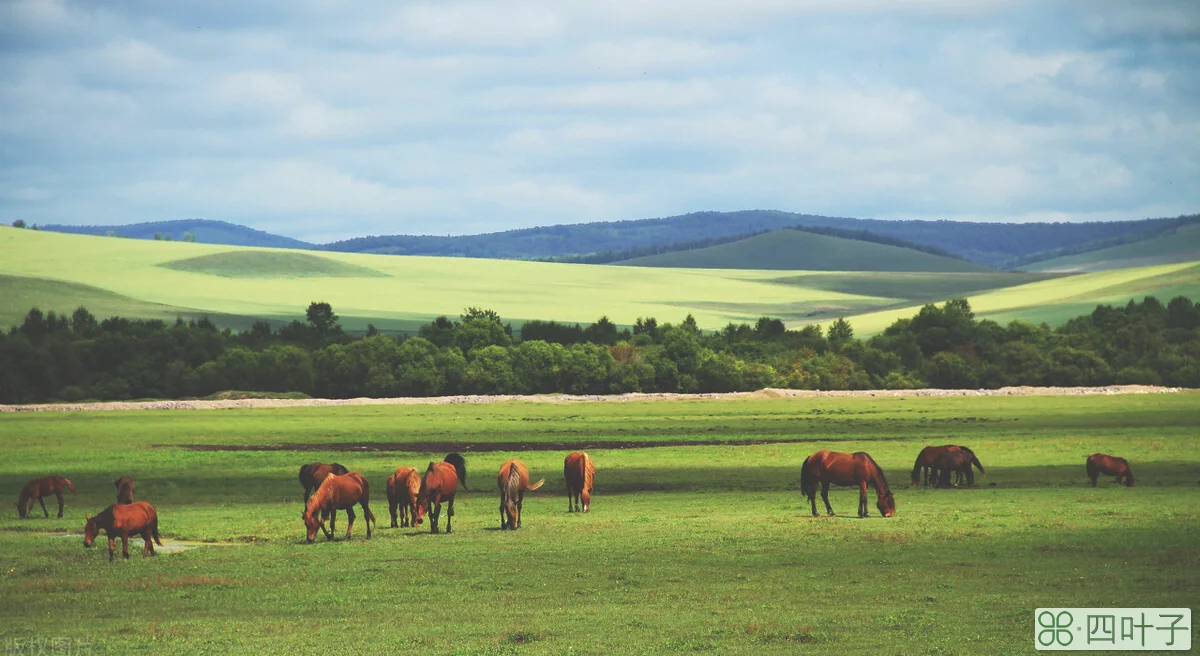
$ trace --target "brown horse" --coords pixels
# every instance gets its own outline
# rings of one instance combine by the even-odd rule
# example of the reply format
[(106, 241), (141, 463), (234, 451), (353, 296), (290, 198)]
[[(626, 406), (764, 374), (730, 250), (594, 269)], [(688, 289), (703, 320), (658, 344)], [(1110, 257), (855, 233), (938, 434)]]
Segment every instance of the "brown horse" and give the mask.
[(135, 486), (133, 479), (128, 476), (122, 476), (114, 482), (117, 492), (116, 500), (118, 504), (129, 504), (133, 503)]
[(502, 464), (498, 474), (498, 485), (500, 492), (500, 510), (501, 530), (508, 529), (515, 530), (521, 527), (521, 515), (523, 503), (523, 496), (526, 491), (533, 491), (541, 487), (545, 482), (543, 478), (530, 486), (528, 470), (524, 463), (518, 460), (509, 460)]
[(154, 556), (153, 542), (163, 546), (158, 531), (157, 511), (147, 502), (132, 502), (128, 504), (113, 504), (94, 517), (86, 516), (83, 545), (90, 548), (101, 529), (105, 530), (108, 539), (110, 563), (114, 559), (115, 539), (118, 535), (122, 541), (122, 551), (125, 559), (129, 559), (128, 540), (130, 535), (141, 535), (145, 542), (143, 556)]
[[(387, 479), (387, 492), (392, 528), (415, 526), (421, 524), (424, 513), (417, 502), (420, 491), (421, 478), (416, 469), (409, 467), (399, 467), (393, 475)], [(397, 511), (399, 507), (400, 522), (397, 524)]]
[(422, 478), (418, 496), (418, 504), (423, 512), (430, 516), (430, 531), (434, 534), (439, 533), (439, 522), (442, 502), (447, 502), (447, 512), (446, 533), (451, 534), (451, 519), (454, 514), (454, 501), (458, 484), (462, 484), (463, 489), (469, 491), (466, 484), (467, 473), (465, 460), (459, 453), (451, 453), (441, 462), (431, 462)]
[(573, 452), (564, 459), (564, 474), (568, 497), (568, 512), (577, 511), (588, 512), (590, 508), (590, 498), (594, 483), (594, 475), (595, 471), (593, 462), (586, 452)]
[(965, 474), (967, 486), (974, 486), (973, 466), (978, 468), (986, 476), (985, 470), (973, 451), (967, 447), (951, 446), (941, 453), (934, 463), (933, 472), (936, 488), (952, 488), (950, 478), (951, 471), (956, 474), (955, 485), (961, 485)]
[[(367, 527), (367, 539), (372, 537), (372, 528), (375, 518), (369, 507), (369, 486), (365, 478), (357, 472), (350, 472), (346, 474), (327, 476), (309, 500), (302, 516), (306, 525), (308, 542), (313, 543), (318, 528), (324, 532), (328, 540), (333, 540), (337, 510), (345, 510), (348, 518), (346, 540), (351, 539), (351, 532), (356, 515), (352, 507), (357, 503), (361, 505)], [(325, 513), (329, 515), (329, 529), (325, 528)]]
[(806, 458), (802, 467), (801, 478), (801, 489), (811, 502), (813, 516), (817, 516), (816, 498), (817, 486), (821, 485), (821, 495), (830, 516), (835, 515), (828, 501), (828, 491), (831, 483), (841, 486), (858, 486), (860, 490), (858, 516), (863, 519), (869, 516), (867, 504), (867, 486), (872, 484), (877, 494), (877, 507), (883, 517), (892, 517), (895, 513), (894, 495), (890, 492), (883, 471), (866, 452), (850, 454), (821, 450)]
[(1096, 487), (1098, 476), (1102, 474), (1115, 476), (1114, 483), (1120, 483), (1123, 477), (1127, 487), (1133, 487), (1135, 483), (1128, 461), (1123, 458), (1111, 456), (1106, 454), (1097, 453), (1088, 457), (1086, 463), (1087, 473), (1092, 487)]
[(62, 492), (65, 487), (75, 494), (76, 490), (69, 480), (61, 476), (50, 476), (29, 481), (22, 489), (16, 504), (20, 518), (25, 518), (32, 507), (35, 499), (41, 506), (46, 518), (50, 518), (42, 497), (52, 494), (56, 496), (58, 503), (58, 518), (63, 518), (63, 499)]
[(304, 489), (304, 504), (307, 505), (311, 493), (316, 490), (329, 475), (344, 475), (349, 472), (346, 467), (338, 463), (327, 464), (318, 462), (314, 462), (300, 467), (299, 474), (299, 481)]

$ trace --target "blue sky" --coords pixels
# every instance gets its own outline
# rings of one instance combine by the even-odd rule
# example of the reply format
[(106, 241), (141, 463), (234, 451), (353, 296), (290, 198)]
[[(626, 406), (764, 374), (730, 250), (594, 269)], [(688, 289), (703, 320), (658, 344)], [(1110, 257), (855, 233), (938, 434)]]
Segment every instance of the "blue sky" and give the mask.
[(4, 0), (0, 3), (0, 222), (103, 224), (191, 218), (221, 219), (316, 242), (369, 234), (463, 234), (559, 223), (646, 218), (703, 210), (771, 209), (842, 216), (1013, 221), (1082, 221), (1171, 216), (1200, 210), (1200, 2), (1040, 2), (845, 0), (640, 1), (352, 3), (317, 0), (207, 2)]

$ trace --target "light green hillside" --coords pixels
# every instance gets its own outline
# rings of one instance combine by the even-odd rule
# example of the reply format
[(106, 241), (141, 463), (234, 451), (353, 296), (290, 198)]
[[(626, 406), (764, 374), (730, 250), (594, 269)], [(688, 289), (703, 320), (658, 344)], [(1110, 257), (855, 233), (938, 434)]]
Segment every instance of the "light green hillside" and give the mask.
[(970, 262), (926, 253), (912, 249), (864, 241), (817, 234), (796, 230), (779, 230), (716, 246), (635, 258), (617, 263), (621, 265), (656, 267), (830, 271), (981, 272), (989, 269)]
[[(1096, 272), (1046, 280), (967, 296), (978, 319), (988, 318), (1003, 322), (1016, 319), (1056, 324), (1078, 315), (1091, 312), (1097, 304), (1124, 304), (1130, 299), (1153, 295), (1165, 302), (1176, 296), (1183, 295), (1195, 299), (1200, 297), (1200, 262), (1184, 263)], [(878, 333), (898, 319), (912, 316), (920, 309), (918, 304), (900, 308), (847, 317), (858, 335)]]
[[(817, 308), (837, 308), (846, 313), (894, 304), (897, 300), (771, 283), (779, 272), (696, 270), (580, 265), (498, 260), (329, 253), (305, 254), (309, 275), (298, 278), (286, 271), (248, 271), (247, 256), (276, 257), (289, 251), (176, 242), (160, 242), (62, 234), (4, 228), (0, 230), (0, 274), (89, 285), (139, 302), (191, 309), (202, 312), (284, 319), (303, 318), (304, 308), (314, 300), (328, 301), (342, 317), (372, 318), (380, 328), (391, 322), (412, 324), (442, 314), (456, 316), (467, 306), (486, 306), (513, 320), (540, 318), (589, 323), (603, 314), (622, 324), (646, 315), (676, 322), (691, 311), (702, 326), (713, 329), (731, 321), (749, 321), (765, 314), (795, 320)], [(362, 268), (377, 272), (375, 277), (354, 278), (319, 274), (320, 270), (345, 272), (346, 268)], [(205, 264), (201, 271), (173, 268), (197, 263)], [(228, 278), (232, 269), (248, 277)]]
[(1200, 222), (1181, 227), (1173, 232), (1142, 241), (1079, 254), (1061, 257), (1031, 264), (1020, 268), (1030, 271), (1061, 272), (1084, 272), (1194, 261), (1200, 261)]

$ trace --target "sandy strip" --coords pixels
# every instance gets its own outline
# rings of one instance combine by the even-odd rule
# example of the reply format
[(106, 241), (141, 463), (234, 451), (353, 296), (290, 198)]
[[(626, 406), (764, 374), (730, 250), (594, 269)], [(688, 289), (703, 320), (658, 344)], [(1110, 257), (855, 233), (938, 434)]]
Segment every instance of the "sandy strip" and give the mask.
[(343, 399), (276, 399), (168, 400), (158, 401), (0, 405), (0, 412), (66, 412), (144, 410), (218, 410), (222, 409), (386, 405), (478, 404), (508, 402), (557, 403), (724, 399), (883, 397), (974, 397), (997, 396), (1049, 396), (1176, 393), (1184, 390), (1177, 388), (1137, 385), (1068, 388), (1062, 387), (1007, 387), (998, 389), (946, 390), (939, 389), (835, 391), (797, 390), (771, 388), (750, 392), (692, 394), (665, 393), (634, 393), (615, 395), (467, 395), (436, 397), (365, 398)]

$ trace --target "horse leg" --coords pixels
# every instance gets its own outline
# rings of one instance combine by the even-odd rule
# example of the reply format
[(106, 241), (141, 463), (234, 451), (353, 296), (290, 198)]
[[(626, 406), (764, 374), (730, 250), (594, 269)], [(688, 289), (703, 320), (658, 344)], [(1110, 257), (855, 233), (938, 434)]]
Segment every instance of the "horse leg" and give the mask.
[(37, 500), (41, 506), (44, 512), (45, 518), (49, 518), (48, 512), (45, 506), (42, 496), (37, 496)]
[(454, 498), (453, 496), (448, 500), (447, 515), (447, 522), (446, 533), (447, 535), (451, 533), (452, 518), (454, 514)]
[(817, 492), (814, 486), (812, 493), (808, 495), (809, 500), (811, 504), (812, 516), (817, 518), (818, 512), (816, 504), (816, 498)]
[(115, 538), (111, 535), (108, 536), (109, 551), (110, 563), (114, 560), (115, 545)]
[(353, 505), (346, 508), (346, 512), (348, 519), (347, 529), (346, 540), (350, 540), (352, 528), (356, 515), (353, 509)]
[(835, 514), (828, 500), (828, 494), (830, 483), (826, 481), (822, 483), (821, 495), (827, 510), (829, 516), (834, 516)]
[(121, 534), (122, 543), (122, 547), (123, 557), (127, 560), (130, 558), (128, 550), (128, 533), (123, 531)]
[(336, 520), (336, 508), (330, 510), (329, 521), (329, 531), (327, 534), (327, 541), (333, 541), (336, 530), (335, 526)]
[(63, 515), (64, 501), (62, 492), (63, 491), (59, 490), (55, 492), (58, 503), (58, 512), (57, 517), (62, 519)]
[(500, 501), (499, 506), (500, 530), (505, 530), (509, 528), (507, 519), (505, 511), (505, 498), (502, 493)]
[(520, 529), (521, 525), (521, 515), (523, 503), (523, 491), (518, 494), (517, 509), (517, 521), (516, 528)]
[(438, 534), (438, 523), (441, 507), (440, 501), (435, 502), (431, 501), (429, 514), (430, 518), (430, 526), (431, 534)]
[(867, 492), (867, 484), (865, 480), (860, 482), (859, 518), (866, 518), (870, 516), (867, 510), (868, 501)]
[(143, 557), (152, 556), (154, 553), (151, 536), (148, 528), (141, 533), (145, 543), (144, 546)]
[(389, 511), (391, 519), (391, 528), (395, 528), (406, 525), (405, 520), (403, 517), (403, 510), (401, 507), (400, 514), (401, 520), (398, 524), (397, 517), (397, 508), (398, 504), (396, 501), (389, 499)]

